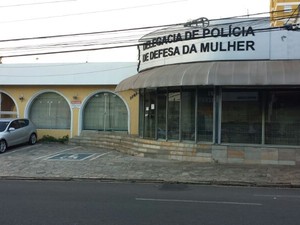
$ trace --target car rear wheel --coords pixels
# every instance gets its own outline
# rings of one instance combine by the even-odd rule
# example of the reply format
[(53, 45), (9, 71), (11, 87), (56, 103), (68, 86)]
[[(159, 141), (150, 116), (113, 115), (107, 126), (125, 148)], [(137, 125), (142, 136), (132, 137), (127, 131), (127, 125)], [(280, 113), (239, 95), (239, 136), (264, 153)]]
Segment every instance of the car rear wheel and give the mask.
[(0, 143), (0, 153), (4, 153), (5, 152), (7, 148), (7, 144), (5, 140), (1, 140)]
[(35, 133), (32, 133), (30, 136), (29, 140), (29, 144), (32, 145), (36, 144), (37, 140), (37, 137)]

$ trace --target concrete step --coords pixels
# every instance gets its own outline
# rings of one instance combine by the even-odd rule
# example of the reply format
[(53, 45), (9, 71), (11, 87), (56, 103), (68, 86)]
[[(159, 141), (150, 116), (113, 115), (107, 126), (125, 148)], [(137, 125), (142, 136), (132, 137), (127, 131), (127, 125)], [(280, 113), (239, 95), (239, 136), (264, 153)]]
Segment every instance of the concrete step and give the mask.
[(174, 141), (154, 140), (145, 139), (119, 132), (84, 131), (83, 130), (80, 136), (74, 137), (69, 140), (69, 145), (75, 145), (92, 146), (122, 152), (127, 154), (155, 158), (180, 160), (180, 161), (203, 162), (227, 163), (242, 164), (255, 164), (290, 165), (300, 165), (300, 157), (296, 148), (286, 146), (281, 147), (254, 145), (249, 146), (245, 145), (231, 144), (195, 143)]
[(196, 144), (183, 143), (177, 142), (171, 142), (143, 139), (136, 136), (133, 136), (122, 133), (113, 132), (89, 131), (82, 131), (81, 136), (76, 136), (70, 139), (69, 142), (70, 145), (75, 145), (92, 146), (112, 150), (116, 150), (127, 154), (134, 155), (144, 156), (153, 158), (170, 159), (177, 159), (181, 160), (183, 156), (194, 157), (193, 162), (197, 157), (195, 156), (196, 148)]

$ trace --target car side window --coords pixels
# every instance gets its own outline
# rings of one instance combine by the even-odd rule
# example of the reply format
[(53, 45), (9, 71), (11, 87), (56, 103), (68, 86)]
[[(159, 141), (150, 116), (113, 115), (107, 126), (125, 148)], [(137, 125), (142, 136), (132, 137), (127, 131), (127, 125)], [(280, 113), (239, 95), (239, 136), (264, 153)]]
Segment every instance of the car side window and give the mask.
[(19, 129), (20, 127), (18, 120), (13, 121), (10, 125), (10, 129), (12, 126), (12, 128)]
[(10, 122), (0, 122), (0, 132), (3, 132), (7, 127), (9, 123)]
[(29, 122), (28, 120), (22, 119), (18, 121), (20, 122), (19, 123), (20, 127), (24, 127), (28, 126)]

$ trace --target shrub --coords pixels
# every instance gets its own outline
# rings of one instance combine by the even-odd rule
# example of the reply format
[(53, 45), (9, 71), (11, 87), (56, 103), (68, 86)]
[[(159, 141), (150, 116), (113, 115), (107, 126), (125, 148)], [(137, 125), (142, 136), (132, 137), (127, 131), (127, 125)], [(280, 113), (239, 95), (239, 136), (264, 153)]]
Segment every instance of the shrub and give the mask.
[(44, 142), (55, 142), (64, 143), (68, 142), (69, 139), (68, 135), (66, 135), (60, 138), (56, 138), (52, 136), (48, 135), (44, 135), (39, 141)]

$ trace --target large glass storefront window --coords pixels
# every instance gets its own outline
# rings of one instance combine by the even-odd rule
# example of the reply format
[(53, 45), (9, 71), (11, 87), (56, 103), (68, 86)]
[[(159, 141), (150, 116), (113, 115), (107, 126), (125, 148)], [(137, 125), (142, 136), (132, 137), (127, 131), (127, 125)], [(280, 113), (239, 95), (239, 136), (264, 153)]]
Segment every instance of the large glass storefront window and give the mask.
[(144, 94), (145, 90), (144, 89), (140, 89), (139, 92), (139, 136), (142, 137), (144, 136)]
[(195, 141), (197, 138), (201, 141), (212, 142), (213, 134), (213, 89), (204, 89), (197, 92), (197, 88), (192, 87), (190, 88), (168, 88), (146, 89), (140, 90), (140, 136), (147, 138), (169, 140)]
[(195, 140), (195, 120), (196, 94), (196, 89), (194, 88), (192, 89), (184, 89), (182, 92), (182, 107), (181, 134), (182, 134), (181, 139), (184, 140)]
[(300, 106), (299, 102), (300, 96), (300, 91), (283, 91), (272, 91), (268, 92), (267, 97), (267, 104), (265, 118), (265, 131), (265, 143), (268, 144), (291, 145), (300, 145)]
[(168, 109), (167, 125), (168, 127), (168, 139), (171, 140), (179, 140), (180, 119), (180, 106), (181, 100), (180, 91), (178, 90), (170, 90), (168, 94), (168, 103), (167, 101)]
[(229, 90), (224, 90), (222, 94), (222, 113), (221, 136), (221, 141), (229, 143), (261, 143), (262, 119), (262, 109), (261, 94), (257, 91), (245, 90), (247, 91)]
[(198, 89), (198, 93), (197, 98), (198, 99), (197, 104), (198, 104), (197, 109), (197, 140), (200, 141), (204, 141), (211, 142), (213, 138), (213, 106), (214, 94), (213, 90), (209, 89)]
[[(246, 89), (236, 88), (222, 88), (215, 97), (215, 90), (212, 88), (180, 87), (182, 88), (168, 88), (146, 89), (140, 90), (141, 96), (141, 100), (140, 105), (143, 118), (140, 120), (143, 132), (142, 136), (147, 138), (167, 140), (207, 142), (227, 143), (248, 144), (296, 145), (300, 145), (300, 89), (289, 89), (291, 90), (279, 89), (275, 90), (268, 88), (255, 89), (253, 88)], [(218, 109), (218, 113), (214, 112), (214, 103)]]
[(166, 131), (167, 113), (167, 108), (166, 104), (167, 98), (167, 89), (159, 89), (157, 92), (157, 138), (160, 139), (166, 139)]
[(156, 90), (154, 89), (148, 90), (150, 91), (145, 92), (144, 99), (144, 137), (150, 138), (153, 139), (155, 138), (155, 134), (156, 112)]

